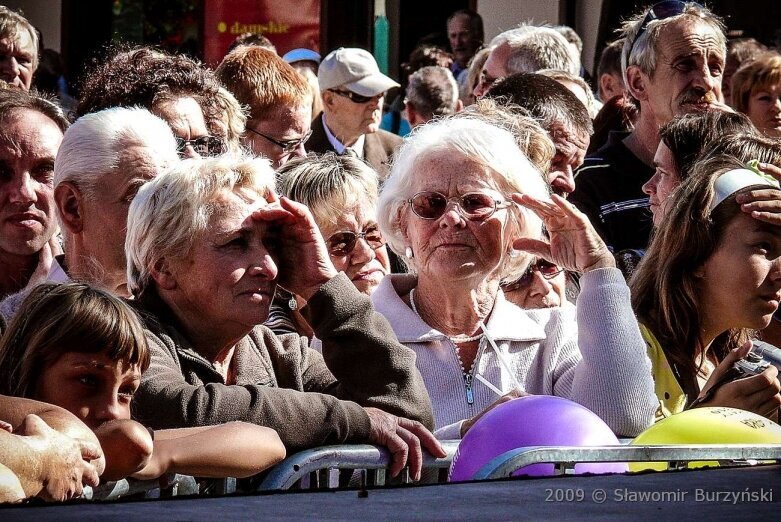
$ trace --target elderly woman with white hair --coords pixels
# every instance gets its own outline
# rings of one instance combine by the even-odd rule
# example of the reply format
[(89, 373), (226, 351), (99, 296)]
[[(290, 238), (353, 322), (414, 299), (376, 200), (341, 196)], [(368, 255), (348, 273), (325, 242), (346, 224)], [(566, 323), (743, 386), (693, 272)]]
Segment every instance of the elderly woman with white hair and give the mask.
[[(436, 435), (441, 439), (460, 438), (488, 408), (520, 394), (546, 394), (570, 398), (597, 413), (617, 434), (634, 436), (652, 423), (657, 403), (644, 343), (631, 311), (629, 290), (611, 255), (584, 215), (557, 195), (549, 199), (546, 181), (519, 149), (511, 133), (474, 118), (457, 117), (425, 125), (402, 145), (381, 195), (378, 212), (380, 227), (391, 249), (406, 256), (412, 274), (388, 275), (372, 297), (375, 307), (387, 317), (400, 341), (414, 350), (434, 409)], [(505, 300), (499, 282), (519, 277), (535, 255), (566, 269), (582, 273), (582, 288), (577, 307), (577, 322), (570, 308), (524, 310)], [(543, 239), (543, 223), (551, 239)]]
[[(142, 187), (130, 207), (126, 245), (129, 285), (144, 320), (152, 358), (135, 398), (137, 417), (155, 428), (213, 425), (231, 421), (246, 421), (276, 429), (289, 452), (326, 444), (365, 442), (386, 445), (394, 455), (394, 475), (409, 461), (413, 477), (420, 475), (422, 445), (438, 456), (444, 452), (423, 424), (432, 425), (431, 406), (411, 351), (397, 342), (388, 324), (344, 274), (337, 274), (312, 216), (305, 206), (273, 194), (274, 173), (267, 160), (225, 156), (216, 158), (187, 160)], [(296, 334), (276, 335), (262, 325), (267, 316), (277, 282), (307, 301), (303, 314), (322, 343), (323, 356), (309, 348), (309, 340)]]

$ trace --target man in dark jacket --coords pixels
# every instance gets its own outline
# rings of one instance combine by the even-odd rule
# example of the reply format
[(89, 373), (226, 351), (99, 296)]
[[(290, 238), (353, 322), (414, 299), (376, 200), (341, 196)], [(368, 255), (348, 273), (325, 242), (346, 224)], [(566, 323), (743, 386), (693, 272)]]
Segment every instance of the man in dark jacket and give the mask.
[(323, 104), (323, 112), (312, 122), (312, 134), (305, 145), (306, 151), (320, 153), (333, 151), (340, 155), (350, 154), (362, 159), (378, 172), (380, 179), (385, 179), (389, 171), (389, 159), (401, 142), (401, 138), (391, 133), (379, 129), (385, 92), (390, 88), (400, 86), (395, 81), (381, 73), (372, 55), (363, 49), (353, 48), (339, 48), (328, 55), (320, 65), (318, 76)]

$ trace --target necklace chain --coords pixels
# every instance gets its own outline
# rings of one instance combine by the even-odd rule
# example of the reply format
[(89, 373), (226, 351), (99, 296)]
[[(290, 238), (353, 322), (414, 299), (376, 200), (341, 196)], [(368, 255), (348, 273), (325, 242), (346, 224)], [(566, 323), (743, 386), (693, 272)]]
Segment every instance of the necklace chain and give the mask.
[[(453, 337), (447, 336), (453, 345), (456, 356), (464, 376), (469, 375), (465, 368), (464, 363), (461, 357), (459, 349), (457, 345), (479, 340), (483, 337), (484, 333), (482, 333), (469, 337)], [(414, 296), (415, 289), (413, 288), (409, 293), (411, 308), (416, 315), (422, 320), (424, 320), (416, 308)]]

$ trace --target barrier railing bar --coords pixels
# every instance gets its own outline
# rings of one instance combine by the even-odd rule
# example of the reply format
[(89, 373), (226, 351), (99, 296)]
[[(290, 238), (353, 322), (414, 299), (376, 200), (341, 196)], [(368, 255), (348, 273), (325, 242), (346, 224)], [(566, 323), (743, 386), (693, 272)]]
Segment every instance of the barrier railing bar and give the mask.
[(731, 445), (708, 444), (693, 446), (670, 445), (658, 446), (607, 446), (585, 447), (551, 447), (539, 446), (518, 448), (499, 455), (484, 466), (475, 474), (474, 479), (492, 479), (510, 476), (513, 472), (528, 465), (544, 463), (566, 463), (560, 470), (564, 470), (577, 463), (614, 462), (666, 462), (670, 468), (678, 468), (682, 462), (702, 460), (711, 461), (760, 460), (781, 460), (781, 444)]

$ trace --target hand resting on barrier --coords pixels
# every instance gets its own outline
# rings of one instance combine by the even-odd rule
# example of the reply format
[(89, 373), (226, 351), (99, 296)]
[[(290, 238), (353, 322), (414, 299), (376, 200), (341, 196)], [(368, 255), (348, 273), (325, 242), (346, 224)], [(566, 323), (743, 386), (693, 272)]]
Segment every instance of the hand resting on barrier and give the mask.
[(369, 441), (374, 444), (385, 446), (392, 455), (391, 475), (396, 477), (405, 465), (409, 466), (411, 475), (415, 481), (420, 479), (423, 459), (422, 448), (424, 448), (435, 457), (444, 458), (446, 453), (433, 434), (426, 429), (420, 422), (392, 415), (376, 408), (366, 407), (364, 409), (370, 418), (371, 426)]

